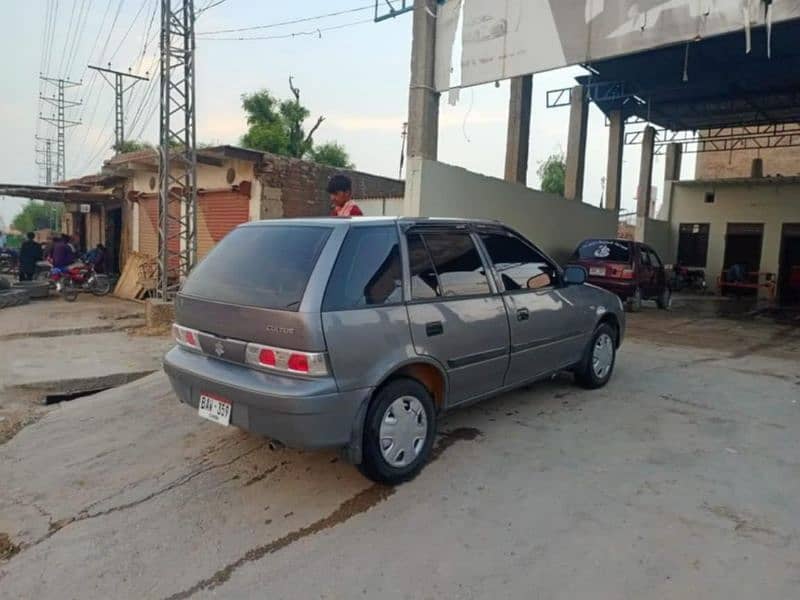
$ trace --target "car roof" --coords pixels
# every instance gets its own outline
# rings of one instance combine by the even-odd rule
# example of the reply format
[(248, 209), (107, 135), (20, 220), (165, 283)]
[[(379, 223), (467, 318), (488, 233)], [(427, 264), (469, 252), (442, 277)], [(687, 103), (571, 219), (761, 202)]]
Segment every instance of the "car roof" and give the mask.
[(367, 225), (378, 225), (396, 223), (411, 225), (422, 224), (434, 225), (439, 224), (475, 224), (499, 226), (503, 226), (501, 222), (485, 219), (478, 219), (419, 217), (377, 216), (373, 217), (313, 217), (291, 218), (271, 219), (256, 221), (250, 221), (240, 226), (273, 226), (280, 225), (303, 226), (343, 226), (352, 224)]

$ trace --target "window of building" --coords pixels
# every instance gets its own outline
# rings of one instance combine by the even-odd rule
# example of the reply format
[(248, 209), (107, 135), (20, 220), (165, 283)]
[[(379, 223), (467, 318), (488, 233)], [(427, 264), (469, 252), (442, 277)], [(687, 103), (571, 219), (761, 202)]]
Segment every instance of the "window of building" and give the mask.
[(347, 235), (330, 278), (323, 306), (325, 311), (349, 310), (398, 303), (402, 301), (402, 271), (397, 230), (395, 226), (377, 227), (354, 227)]
[(677, 259), (678, 264), (684, 266), (705, 268), (707, 263), (707, 259), (709, 236), (709, 224), (687, 223), (682, 223), (679, 227), (679, 237)]
[(554, 281), (554, 269), (539, 252), (516, 236), (504, 233), (481, 234), (482, 240), (506, 291), (511, 291), (523, 289), (538, 289), (552, 285)]
[(715, 192), (711, 191), (712, 192), (706, 192), (705, 195), (705, 200), (704, 198), (705, 203), (714, 203), (715, 201)]

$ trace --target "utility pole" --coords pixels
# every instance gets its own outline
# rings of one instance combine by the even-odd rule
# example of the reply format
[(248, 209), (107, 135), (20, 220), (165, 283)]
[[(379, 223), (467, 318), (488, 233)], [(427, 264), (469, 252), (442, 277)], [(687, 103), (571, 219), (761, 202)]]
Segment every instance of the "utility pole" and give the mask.
[(80, 125), (80, 121), (73, 121), (65, 118), (66, 110), (81, 105), (80, 101), (67, 100), (65, 96), (65, 89), (81, 86), (81, 82), (74, 82), (60, 78), (52, 78), (40, 76), (41, 81), (56, 87), (56, 93), (51, 96), (40, 95), (40, 99), (55, 107), (57, 113), (48, 118), (40, 115), (40, 119), (53, 125), (57, 128), (56, 149), (56, 172), (55, 177), (56, 181), (63, 181), (66, 177), (65, 136), (65, 128)]
[(160, 137), (159, 160), (159, 249), (157, 295), (163, 301), (171, 301), (195, 263), (196, 257), (197, 188), (196, 183), (197, 155), (196, 150), (195, 73), (195, 16), (193, 0), (161, 0), (160, 75)]
[[(88, 68), (99, 72), (105, 81), (114, 88), (115, 94), (115, 149), (119, 150), (125, 140), (124, 135), (124, 94), (140, 81), (148, 81), (149, 77), (144, 77), (111, 69), (109, 64), (109, 68), (88, 65)], [(124, 78), (128, 78), (133, 80), (126, 88), (124, 84)], [(113, 82), (108, 78), (109, 74), (114, 76)]]
[(43, 175), (40, 175), (40, 183), (47, 185), (51, 185), (53, 182), (53, 174), (52, 145), (56, 140), (49, 138), (41, 138), (37, 136), (36, 138), (37, 142), (44, 142), (44, 148), (37, 147), (36, 149), (37, 155), (41, 155), (41, 161), (37, 156), (36, 164), (43, 168)]

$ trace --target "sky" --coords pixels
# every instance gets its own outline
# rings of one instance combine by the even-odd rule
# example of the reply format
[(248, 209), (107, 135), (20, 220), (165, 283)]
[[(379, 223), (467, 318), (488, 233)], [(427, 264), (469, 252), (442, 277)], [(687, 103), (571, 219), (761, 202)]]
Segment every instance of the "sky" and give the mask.
[[(314, 138), (319, 142), (334, 140), (344, 144), (358, 170), (394, 177), (398, 176), (402, 123), (407, 120), (407, 108), (412, 22), (410, 14), (373, 24), (372, 0), (227, 0), (200, 13), (197, 19), (197, 109), (199, 142), (237, 144), (246, 127), (240, 96), (265, 88), (279, 97), (289, 97), (288, 79), (291, 75), (314, 121), (321, 114), (326, 120)], [(68, 98), (84, 103), (67, 111), (67, 119), (83, 122), (67, 132), (66, 154), (68, 178), (96, 172), (112, 152), (114, 118), (113, 89), (86, 67), (89, 62), (142, 75), (155, 67), (158, 50), (158, 0), (0, 0), (0, 22), (11, 24), (0, 38), (0, 53), (5, 57), (0, 87), (0, 183), (39, 183), (35, 137), (56, 137), (52, 126), (38, 119), (53, 112), (47, 103), (39, 102), (39, 94), (51, 95), (56, 88), (39, 80), (40, 73), (83, 83), (67, 92)], [(463, 89), (458, 103), (451, 107), (443, 94), (440, 113), (439, 160), (492, 176), (503, 176), (508, 102), (508, 82)], [(572, 67), (535, 75), (528, 186), (538, 187), (537, 167), (550, 154), (566, 150), (569, 108), (547, 109), (546, 90), (572, 86), (581, 69)], [(126, 96), (126, 137), (155, 142), (158, 135), (158, 81), (138, 83)], [(603, 114), (592, 105), (590, 112), (584, 201), (599, 205), (606, 164), (608, 134)], [(626, 145), (623, 168), (622, 211), (634, 210), (640, 148)], [(339, 16), (237, 33), (203, 34), (207, 32), (275, 24), (340, 11), (350, 11)], [(0, 218), (9, 224), (25, 201), (0, 197)], [(653, 180), (660, 189), (663, 176), (663, 157), (656, 157)], [(236, 40), (215, 38), (272, 36), (272, 39)], [(216, 0), (196, 0), (197, 12)], [(694, 160), (684, 160), (684, 172), (693, 172)]]

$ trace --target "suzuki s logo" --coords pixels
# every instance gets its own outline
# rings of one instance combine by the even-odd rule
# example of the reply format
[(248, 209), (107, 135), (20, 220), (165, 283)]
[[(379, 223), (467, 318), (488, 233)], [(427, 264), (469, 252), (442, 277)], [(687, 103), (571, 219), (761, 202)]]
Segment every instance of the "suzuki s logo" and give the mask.
[(218, 357), (222, 357), (224, 355), (225, 351), (223, 344), (219, 341), (217, 341), (215, 345), (214, 350), (216, 354)]

